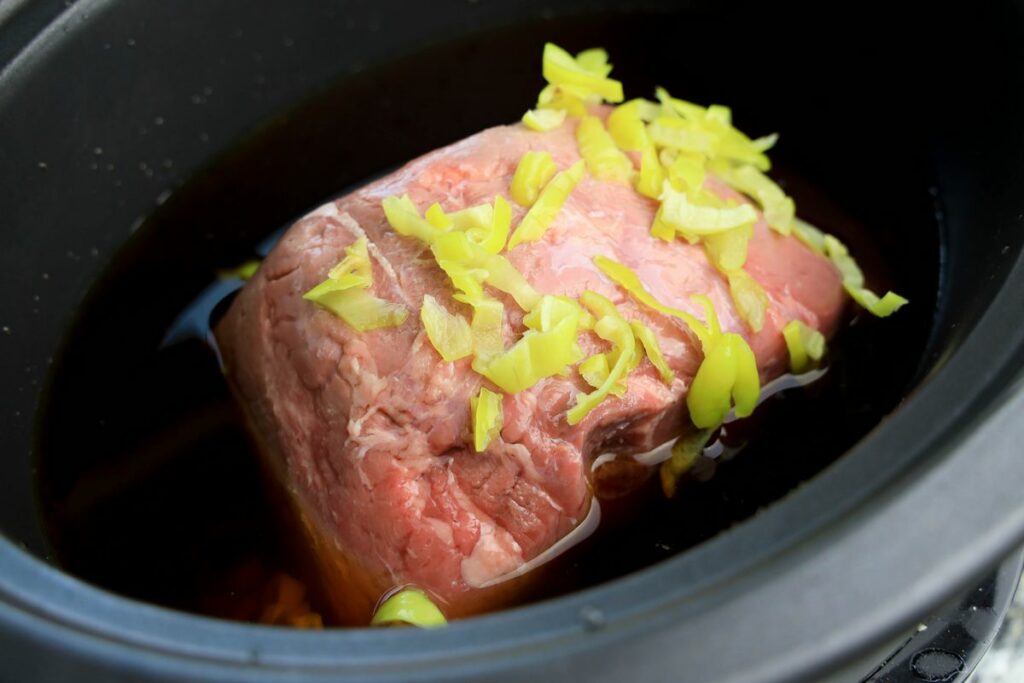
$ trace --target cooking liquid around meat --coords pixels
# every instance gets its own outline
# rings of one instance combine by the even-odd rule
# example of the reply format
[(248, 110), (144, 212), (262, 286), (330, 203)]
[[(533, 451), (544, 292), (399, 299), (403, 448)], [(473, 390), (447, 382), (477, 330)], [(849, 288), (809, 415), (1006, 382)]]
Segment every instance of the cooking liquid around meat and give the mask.
[[(65, 362), (79, 369), (65, 371), (78, 382), (53, 398), (47, 415), (50, 428), (40, 474), (51, 535), (59, 563), (70, 572), (111, 590), (171, 607), (229, 619), (309, 625), (304, 613), (323, 613), (296, 542), (300, 539), (277, 484), (267, 481), (218, 366), (214, 350), (205, 342), (213, 300), (208, 297), (185, 311), (158, 311), (165, 327), (179, 319), (175, 343), (133, 349), (131, 361), (115, 357), (101, 330), (86, 325), (72, 340)], [(822, 372), (802, 377), (786, 376), (774, 386), (790, 386), (766, 398), (751, 418), (728, 422), (691, 471), (674, 499), (664, 498), (657, 476), (645, 476), (641, 467), (629, 466), (643, 483), (622, 494), (607, 485), (609, 471), (627, 466), (627, 457), (602, 466), (592, 476), (601, 507), (600, 527), (543, 568), (545, 581), (532, 583), (530, 601), (592, 586), (639, 569), (683, 551), (749, 517), (833, 461), (892, 407), (908, 371), (881, 373), (869, 350), (881, 347), (892, 332), (887, 322), (859, 315), (835, 338)], [(96, 460), (69, 480), (70, 461), (84, 453)], [(231, 284), (213, 285), (222, 298), (212, 311), (214, 318), (223, 310)]]
[[(326, 626), (333, 624), (302, 561), (301, 537), (283, 512), (279, 492), (268, 484), (209, 343), (209, 317), (222, 314), (228, 285), (198, 304), (195, 297), (212, 283), (215, 271), (252, 258), (268, 235), (348, 184), (473, 131), (476, 121), (448, 121), (426, 131), (413, 148), (363, 135), (346, 149), (333, 149), (349, 101), (364, 101), (376, 91), (371, 78), (290, 111), (175, 192), (130, 241), (89, 294), (55, 364), (40, 423), (37, 469), (41, 508), (50, 536), (54, 561), (70, 573), (114, 592), (181, 610), (230, 619), (311, 626), (322, 612)], [(796, 175), (776, 173), (796, 200), (800, 214), (848, 242), (876, 289), (892, 288), (909, 295), (913, 304), (892, 318), (880, 321), (855, 311), (831, 344), (821, 379), (773, 394), (750, 418), (728, 423), (670, 501), (653, 475), (623, 496), (598, 486), (602, 518), (598, 530), (543, 567), (544, 580), (533, 582), (526, 603), (599, 584), (681, 553), (752, 516), (831, 464), (896, 406), (918, 373), (918, 360), (927, 340), (937, 272), (937, 243), (923, 245), (920, 262), (902, 265), (890, 282), (870, 233)], [(494, 124), (515, 117), (521, 95), (488, 99), (477, 113)], [(422, 65), (399, 62), (386, 77), (408, 89), (433, 80)], [(455, 48), (435, 54), (429, 68), (442, 72), (461, 64), (464, 56)], [(195, 335), (165, 345), (167, 331), (184, 315)]]

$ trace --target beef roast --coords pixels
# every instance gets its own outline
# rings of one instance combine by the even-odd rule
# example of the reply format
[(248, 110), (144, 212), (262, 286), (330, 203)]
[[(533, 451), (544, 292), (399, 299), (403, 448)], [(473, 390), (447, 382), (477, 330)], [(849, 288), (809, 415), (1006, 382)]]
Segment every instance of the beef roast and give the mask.
[[(565, 415), (577, 392), (590, 390), (578, 376), (553, 377), (504, 400), (504, 428), (485, 453), (473, 452), (469, 404), (484, 380), (470, 368), (470, 358), (445, 363), (430, 344), (417, 316), (424, 294), (431, 294), (451, 311), (470, 315), (422, 242), (395, 234), (382, 215), (382, 198), (407, 193), (421, 210), (436, 201), (449, 212), (505, 196), (518, 161), (527, 150), (546, 149), (562, 169), (579, 159), (572, 121), (554, 132), (536, 134), (519, 125), (493, 128), (421, 157), (383, 179), (321, 207), (299, 220), (286, 234), (236, 300), (216, 330), (228, 376), (272, 470), (294, 504), (330, 604), (343, 622), (365, 624), (380, 596), (393, 587), (411, 583), (430, 591), (450, 617), (471, 614), (508, 602), (531, 573), (511, 582), (508, 578), (580, 524), (590, 509), (589, 464), (598, 453), (647, 451), (688, 429), (685, 395), (702, 357), (699, 345), (682, 322), (639, 306), (598, 271), (591, 259), (600, 253), (631, 267), (660, 301), (703, 317), (691, 294), (708, 294), (725, 330), (743, 334), (755, 353), (763, 382), (784, 372), (788, 360), (780, 327), (795, 318), (827, 334), (833, 330), (845, 301), (839, 275), (831, 264), (796, 240), (769, 231), (763, 221), (757, 223), (746, 268), (765, 288), (771, 303), (763, 330), (755, 335), (744, 327), (731, 301), (727, 283), (707, 261), (700, 246), (656, 240), (648, 233), (657, 204), (625, 186), (584, 176), (541, 241), (519, 245), (506, 255), (540, 293), (576, 296), (588, 288), (611, 298), (625, 317), (641, 319), (655, 331), (676, 380), (667, 387), (646, 359), (629, 378), (626, 395), (605, 400), (578, 425), (568, 426)], [(412, 314), (401, 326), (360, 333), (303, 297), (359, 237), (368, 237), (376, 296), (405, 305)], [(511, 344), (522, 332), (521, 311), (509, 300), (506, 305), (506, 341)], [(585, 350), (599, 349), (601, 343), (587, 333), (580, 338)], [(514, 205), (513, 226), (524, 212)], [(720, 194), (732, 192), (709, 179)]]

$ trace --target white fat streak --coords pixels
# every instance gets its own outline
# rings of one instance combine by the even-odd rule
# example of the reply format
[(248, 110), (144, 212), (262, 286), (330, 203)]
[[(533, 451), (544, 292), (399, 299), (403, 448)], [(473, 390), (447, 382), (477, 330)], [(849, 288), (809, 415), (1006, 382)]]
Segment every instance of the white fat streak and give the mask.
[(509, 532), (497, 526), (492, 519), (471, 501), (458, 484), (450, 468), (447, 473), (448, 486), (458, 504), (479, 521), (480, 527), (479, 537), (470, 554), (462, 560), (460, 567), (462, 578), (469, 587), (481, 587), (501, 575), (512, 571), (523, 563), (522, 549)]
[(358, 419), (350, 419), (348, 423), (348, 431), (350, 438), (356, 439), (362, 436), (363, 425), (366, 420), (374, 416), (379, 410), (379, 406), (371, 405)]
[(546, 550), (527, 562), (521, 564), (509, 571), (494, 577), (482, 584), (472, 586), (481, 588), (493, 585), (519, 577), (546, 563), (551, 561), (588, 537), (597, 529), (601, 518), (600, 507), (597, 499), (593, 498), (587, 515), (582, 522)]
[(604, 464), (614, 461), (617, 457), (617, 453), (604, 453), (595, 458), (591, 466), (591, 472), (595, 472)]
[(806, 386), (816, 381), (828, 373), (828, 366), (815, 369), (799, 375), (785, 374), (773, 380), (762, 387), (757, 405), (759, 405), (776, 393), (795, 388)]
[(357, 235), (357, 239), (366, 238), (368, 252), (384, 272), (388, 279), (392, 281), (404, 304), (411, 309), (416, 309), (408, 299), (405, 292), (402, 288), (397, 273), (392, 265), (374, 242), (369, 237), (360, 225), (348, 212), (338, 214), (338, 220), (341, 225)]
[(635, 461), (643, 465), (650, 466), (655, 466), (669, 459), (672, 453), (672, 448), (677, 439), (673, 438), (650, 450), (645, 452), (633, 454), (632, 457)]
[(436, 518), (426, 517), (422, 519), (438, 537), (441, 541), (450, 546), (454, 545), (453, 531), (450, 525)]
[(330, 217), (334, 218), (339, 216), (339, 211), (334, 201), (325, 204), (305, 215), (301, 220), (318, 217)]
[[(363, 486), (365, 490), (370, 491), (374, 488), (372, 482), (360, 463), (356, 465), (360, 480), (361, 485)], [(361, 453), (359, 459), (361, 460), (366, 451), (361, 449)]]
[[(505, 453), (514, 457), (520, 464), (526, 476), (526, 478), (533, 482), (540, 482), (542, 478), (532, 458), (530, 451), (523, 444), (506, 444)], [(535, 490), (555, 510), (562, 512), (563, 508), (555, 500), (550, 497), (545, 489), (538, 485)]]
[[(481, 522), (480, 535), (470, 555), (463, 559), (461, 563), (462, 579), (472, 588), (482, 588), (496, 582), (503, 576), (508, 576), (514, 573), (517, 568), (529, 563), (523, 563), (521, 549), (504, 529), (499, 529), (489, 522)], [(506, 541), (515, 550), (511, 553), (508, 547), (501, 541)]]

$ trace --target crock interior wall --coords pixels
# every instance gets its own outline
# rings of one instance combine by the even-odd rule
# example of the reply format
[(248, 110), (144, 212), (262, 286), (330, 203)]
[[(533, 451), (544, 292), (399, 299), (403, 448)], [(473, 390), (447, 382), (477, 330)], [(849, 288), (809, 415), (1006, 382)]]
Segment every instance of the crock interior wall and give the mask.
[[(966, 16), (939, 7), (926, 16), (880, 18), (869, 11), (839, 18), (831, 7), (814, 28), (779, 7), (731, 7), (724, 17), (712, 3), (693, 5), (653, 14), (607, 13), (593, 2), (585, 12), (573, 3), (509, 3), (501, 10), (443, 2), (389, 13), (387, 4), (306, 3), (302, 9), (228, 2), (215, 7), (138, 7), (127, 3), (87, 3), (63, 36), (50, 35), (33, 53), (0, 76), (0, 202), (5, 217), (0, 238), (0, 282), (9, 294), (0, 305), (0, 320), (7, 328), (0, 427), (6, 436), (9, 494), (0, 499), (0, 525), (8, 536), (42, 555), (46, 549), (36, 521), (32, 467), (33, 412), (60, 339), (112, 254), (142, 239), (163, 240), (169, 262), (180, 264), (179, 281), (154, 293), (186, 301), (204, 277), (264, 231), (361, 178), (488, 125), (516, 118), (539, 87), (536, 56), (546, 38), (577, 48), (598, 44), (608, 47), (631, 96), (648, 94), (656, 82), (696, 100), (731, 103), (740, 126), (755, 132), (783, 131), (777, 162), (798, 170), (852, 216), (872, 227), (888, 263), (915, 273), (905, 320), (935, 317), (927, 353), (913, 356), (924, 340), (893, 334), (898, 359), (918, 364), (919, 375), (938, 369), (970, 329), (1022, 248), (1017, 216), (1006, 213), (1008, 194), (1020, 186), (1019, 149), (1020, 48), (1009, 32), (1019, 17), (1008, 7), (987, 5)], [(174, 198), (158, 209), (155, 201), (213, 162), (225, 170), (208, 190), (217, 194), (233, 221), (190, 215), (175, 234), (151, 235), (139, 221), (154, 211), (174, 212)], [(233, 184), (229, 150), (260, 126), (283, 127), (273, 158), (290, 182), (248, 187)], [(397, 54), (414, 60), (420, 47), (448, 40), (465, 67), (456, 74), (423, 63), (417, 80), (388, 79)], [(289, 128), (287, 108), (308, 97), (324, 109), (323, 128)], [(365, 96), (341, 102), (330, 96), (336, 85), (351, 79)], [(194, 249), (197, 239), (214, 228), (219, 236), (210, 248)], [(384, 36), (392, 19), (404, 24), (405, 40)], [(209, 85), (213, 92), (204, 105), (193, 105), (191, 96)]]

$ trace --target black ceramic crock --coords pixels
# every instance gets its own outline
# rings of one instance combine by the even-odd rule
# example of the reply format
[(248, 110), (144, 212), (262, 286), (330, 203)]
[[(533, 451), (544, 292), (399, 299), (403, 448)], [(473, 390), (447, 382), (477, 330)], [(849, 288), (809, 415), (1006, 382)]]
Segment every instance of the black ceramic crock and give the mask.
[[(857, 676), (858, 659), (880, 648), (998, 562), (1024, 538), (1024, 260), (1024, 19), (1017, 3), (931, 4), (916, 11), (860, 3), (800, 8), (779, 3), (534, 0), (332, 1), (262, 2), (231, 0), (165, 2), (4, 0), (0, 6), (0, 428), (3, 443), (0, 560), (0, 678), (5, 680), (236, 681), (676, 680), (725, 683), (821, 680), (830, 675)], [(51, 564), (39, 519), (34, 475), (37, 409), (65, 331), (107, 264), (148, 231), (148, 217), (174, 205), (176, 190), (218, 162), (224, 178), (207, 189), (237, 213), (204, 248), (195, 249), (195, 236), (211, 226), (182, 226), (182, 235), (165, 235), (168, 257), (209, 273), (240, 245), (359, 179), (484, 127), (516, 118), (539, 87), (536, 55), (547, 38), (574, 48), (608, 45), (634, 95), (670, 82), (698, 101), (727, 101), (763, 130), (783, 130), (782, 159), (869, 227), (891, 267), (914, 273), (907, 315), (929, 331), (903, 359), (914, 378), (897, 408), (836, 463), (751, 519), (688, 552), (594, 589), (428, 631), (352, 629), (310, 633), (216, 621), (135, 602), (82, 583)], [(250, 186), (232, 181), (229, 150), (268, 126), (293, 150), (265, 162), (280, 165), (276, 180)], [(309, 101), (331, 114), (315, 129), (289, 127), (289, 111)]]

